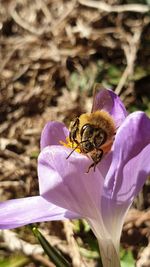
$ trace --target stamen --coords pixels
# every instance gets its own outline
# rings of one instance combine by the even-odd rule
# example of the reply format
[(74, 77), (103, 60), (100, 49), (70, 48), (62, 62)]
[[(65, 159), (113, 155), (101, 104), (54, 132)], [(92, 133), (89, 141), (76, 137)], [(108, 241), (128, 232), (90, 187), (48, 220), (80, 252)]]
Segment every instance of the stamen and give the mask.
[(76, 146), (78, 145), (74, 142), (71, 142), (69, 138), (70, 137), (66, 137), (66, 142), (65, 142), (61, 140), (59, 142), (60, 144), (68, 148), (70, 148), (74, 150), (70, 153), (72, 154), (73, 151), (75, 151), (79, 153), (81, 153), (81, 151), (79, 147), (80, 146)]

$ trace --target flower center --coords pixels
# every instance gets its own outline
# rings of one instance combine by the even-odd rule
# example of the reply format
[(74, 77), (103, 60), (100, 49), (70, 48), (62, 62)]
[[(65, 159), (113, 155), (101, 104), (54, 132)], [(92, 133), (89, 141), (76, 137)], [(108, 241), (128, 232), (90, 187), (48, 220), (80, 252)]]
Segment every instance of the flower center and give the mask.
[[(60, 144), (68, 148), (75, 149), (76, 152), (81, 153), (81, 151), (79, 147), (76, 146), (78, 145), (74, 142), (71, 142), (69, 138), (70, 137), (66, 137), (66, 142), (65, 142), (61, 140), (59, 142)], [(76, 149), (74, 148), (77, 147)]]

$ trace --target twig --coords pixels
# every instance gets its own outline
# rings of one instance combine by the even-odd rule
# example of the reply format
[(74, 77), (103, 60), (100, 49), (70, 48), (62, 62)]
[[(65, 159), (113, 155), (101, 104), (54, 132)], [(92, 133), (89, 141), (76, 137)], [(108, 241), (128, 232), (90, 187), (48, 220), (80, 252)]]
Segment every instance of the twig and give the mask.
[(11, 231), (12, 230), (0, 230), (0, 237), (1, 235), (8, 249), (13, 252), (14, 251), (18, 250), (22, 252), (26, 255), (29, 256), (35, 260), (41, 262), (44, 266), (51, 267), (55, 267), (55, 265), (42, 255), (43, 253), (43, 249), (40, 245), (36, 244), (31, 244), (25, 241), (20, 239), (16, 233)]
[(48, 267), (55, 267), (55, 265), (47, 259), (47, 258), (40, 254), (34, 254), (30, 256), (35, 260), (41, 262), (39, 263), (43, 263), (41, 264)]
[(149, 245), (145, 248), (144, 248), (142, 252), (139, 260), (137, 261), (136, 266), (136, 267), (140, 267), (144, 266), (145, 267), (149, 267), (150, 265), (150, 242)]
[(10, 52), (8, 54), (6, 58), (2, 60), (2, 62), (0, 64), (0, 76), (1, 74), (3, 70), (3, 68), (4, 70), (6, 66), (16, 51), (22, 47), (23, 43), (18, 44), (20, 43), (16, 44), (16, 46), (12, 48)]
[(73, 231), (71, 222), (69, 220), (65, 220), (63, 223), (64, 225), (65, 235), (66, 233), (66, 238), (68, 242), (70, 250), (70, 255), (72, 259), (73, 265), (75, 267), (85, 267), (85, 263), (84, 265), (83, 262), (81, 258), (77, 244), (73, 236)]
[(132, 223), (138, 227), (147, 221), (150, 221), (150, 210), (145, 211), (141, 211), (137, 209), (133, 208), (131, 208), (127, 214), (126, 218), (125, 219), (124, 227), (128, 224)]
[(73, 0), (68, 6), (65, 11), (62, 15), (57, 21), (53, 22), (53, 24), (50, 29), (53, 34), (54, 35), (55, 35), (55, 31), (59, 28), (59, 26), (63, 24), (63, 23), (74, 9), (76, 4), (76, 0)]
[(10, 10), (10, 14), (15, 22), (21, 27), (26, 30), (33, 34), (38, 36), (42, 34), (43, 34), (44, 30), (42, 29), (38, 29), (30, 25), (20, 17), (16, 10), (16, 5), (12, 4), (11, 3)]
[(43, 253), (43, 250), (41, 246), (37, 244), (31, 244), (25, 241), (20, 239), (15, 232), (13, 232), (10, 230), (0, 230), (0, 236), (2, 236), (6, 244), (8, 249), (11, 251), (21, 250), (25, 255), (31, 255), (37, 253), (39, 254)]
[(36, 0), (36, 5), (39, 6), (39, 7), (42, 11), (46, 18), (47, 22), (47, 23), (51, 23), (52, 19), (52, 17), (51, 13), (46, 4), (44, 0)]
[(8, 54), (6, 58), (2, 61), (0, 68), (0, 74), (1, 74), (3, 70), (13, 55), (16, 50), (16, 48), (12, 50), (8, 53)]
[(127, 67), (125, 69), (117, 86), (115, 90), (116, 94), (120, 94), (123, 87), (127, 80), (129, 76), (132, 76), (134, 68), (134, 63), (136, 59), (137, 52), (139, 45), (141, 35), (143, 28), (141, 27), (138, 32), (137, 29), (131, 38), (130, 37), (129, 44), (122, 44), (122, 47), (124, 51), (127, 63)]
[(112, 6), (104, 2), (91, 0), (78, 0), (79, 3), (86, 6), (99, 9), (106, 12), (110, 13), (111, 12), (118, 12), (116, 13), (125, 12), (137, 12), (144, 13), (149, 11), (150, 9), (148, 5), (136, 4), (132, 4), (118, 5), (114, 5)]

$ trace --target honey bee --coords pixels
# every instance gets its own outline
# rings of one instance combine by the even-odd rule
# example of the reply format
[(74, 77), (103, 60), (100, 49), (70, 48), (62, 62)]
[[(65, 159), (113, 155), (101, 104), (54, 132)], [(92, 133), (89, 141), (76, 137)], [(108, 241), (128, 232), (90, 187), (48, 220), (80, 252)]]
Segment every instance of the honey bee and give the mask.
[[(98, 85), (96, 85), (94, 90), (94, 94), (93, 105), (91, 113), (85, 113), (74, 119), (70, 124), (70, 130), (69, 137), (70, 141), (73, 145), (74, 148), (68, 156), (67, 158), (71, 157), (70, 156), (76, 148), (79, 148), (81, 152), (91, 158), (93, 162), (89, 167), (87, 173), (93, 166), (95, 171), (96, 166), (102, 159), (104, 154), (108, 153), (112, 146), (114, 139), (116, 129), (115, 124), (111, 115), (106, 111), (104, 109), (107, 105), (111, 106), (110, 105), (112, 101), (111, 97), (109, 93), (105, 88), (100, 90)], [(100, 101), (102, 97), (102, 102)]]

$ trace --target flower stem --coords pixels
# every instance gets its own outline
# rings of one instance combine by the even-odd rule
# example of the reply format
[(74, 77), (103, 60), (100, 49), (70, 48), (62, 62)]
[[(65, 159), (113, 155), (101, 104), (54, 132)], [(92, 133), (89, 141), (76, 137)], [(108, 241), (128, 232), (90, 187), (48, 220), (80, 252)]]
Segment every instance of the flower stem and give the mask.
[(118, 253), (117, 253), (115, 248), (111, 241), (112, 240), (98, 240), (100, 250), (101, 258), (103, 266), (104, 267), (121, 267)]

